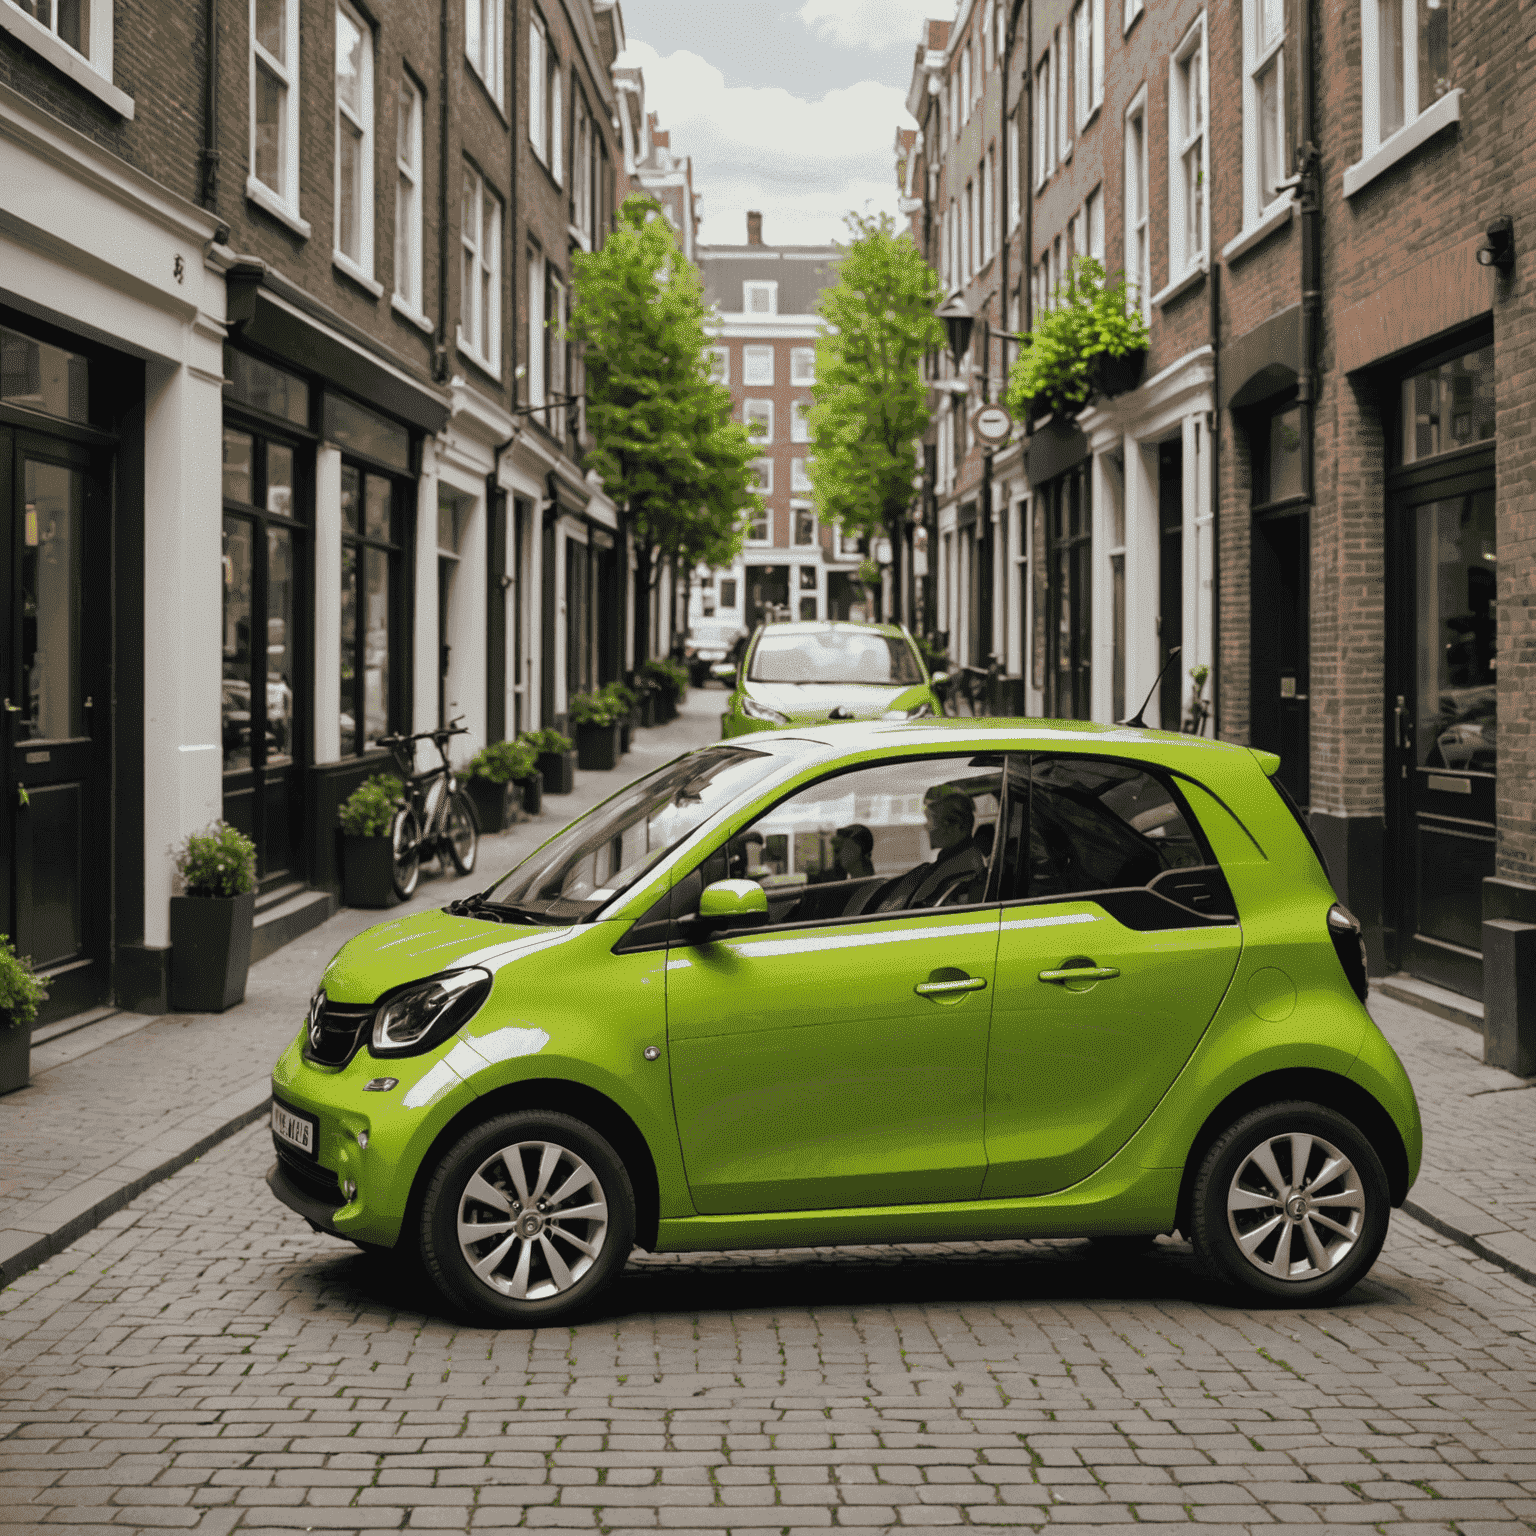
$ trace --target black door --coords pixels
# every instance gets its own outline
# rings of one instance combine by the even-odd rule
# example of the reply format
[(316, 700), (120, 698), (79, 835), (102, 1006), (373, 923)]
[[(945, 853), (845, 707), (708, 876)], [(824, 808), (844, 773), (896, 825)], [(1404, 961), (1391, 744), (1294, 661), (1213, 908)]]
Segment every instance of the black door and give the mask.
[(746, 621), (749, 629), (777, 617), (789, 618), (790, 593), (789, 582), (790, 568), (786, 565), (749, 565), (745, 567), (746, 590)]
[(1159, 686), (1160, 727), (1174, 731), (1180, 728), (1183, 684), (1186, 669), (1179, 666), (1165, 667), (1173, 651), (1182, 646), (1183, 563), (1183, 456), (1181, 439), (1159, 446), (1159, 613), (1158, 618), (1159, 668), (1166, 667)]
[(109, 996), (110, 786), (110, 462), (107, 455), (48, 435), (0, 428), (0, 528), (3, 532), (4, 589), (10, 620), (0, 633), (0, 683), (4, 688), (4, 813), (0, 820), (9, 879), (1, 896), (17, 950), (46, 975), (50, 997), (42, 1018), (57, 1018), (103, 1001)]
[(252, 838), (257, 848), (258, 878), (268, 888), (302, 876), (301, 743), (306, 739), (304, 637), (300, 628), (307, 601), (308, 538), (302, 492), (307, 483), (307, 447), (229, 425), (224, 431), (223, 611), (222, 634), (222, 736), (225, 819)]
[(1047, 626), (1049, 697), (1047, 711), (1058, 718), (1087, 720), (1091, 715), (1091, 498), (1088, 464), (1084, 464), (1042, 487), (1041, 494), (1046, 500), (1049, 549), (1049, 606)]
[(1491, 463), (1475, 470), (1463, 460), (1460, 473), (1397, 486), (1389, 509), (1395, 606), (1388, 704), (1388, 784), (1396, 871), (1398, 963), (1402, 969), (1468, 996), (1481, 997), (1481, 884), (1494, 873), (1497, 745), (1497, 560), (1494, 482)]
[(1309, 516), (1305, 509), (1254, 519), (1251, 547), (1251, 745), (1277, 753), (1282, 761), (1277, 776), (1301, 806), (1310, 804), (1309, 765)]

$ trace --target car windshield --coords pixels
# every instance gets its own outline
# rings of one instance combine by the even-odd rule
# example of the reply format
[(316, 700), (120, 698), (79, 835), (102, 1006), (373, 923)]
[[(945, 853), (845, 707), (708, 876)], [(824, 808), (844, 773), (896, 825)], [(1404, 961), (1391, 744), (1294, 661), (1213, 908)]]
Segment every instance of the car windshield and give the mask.
[(904, 637), (855, 628), (779, 633), (765, 630), (754, 651), (747, 680), (768, 683), (911, 685), (924, 681), (918, 658)]
[(481, 900), (537, 920), (568, 924), (589, 918), (629, 889), (672, 848), (736, 796), (772, 771), (779, 759), (762, 751), (720, 746), (705, 749), (654, 771), (568, 826), (486, 891)]

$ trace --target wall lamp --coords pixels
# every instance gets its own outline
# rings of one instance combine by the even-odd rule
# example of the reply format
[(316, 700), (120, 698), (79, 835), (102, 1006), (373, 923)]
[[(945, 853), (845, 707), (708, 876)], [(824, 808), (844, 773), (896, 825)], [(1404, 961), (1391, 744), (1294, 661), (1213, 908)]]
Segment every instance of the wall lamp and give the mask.
[(1509, 215), (1503, 215), (1495, 218), (1486, 228), (1486, 242), (1475, 251), (1478, 263), (1486, 267), (1495, 267), (1506, 273), (1512, 269), (1515, 259), (1513, 221)]
[[(944, 323), (948, 345), (957, 369), (969, 346), (975, 319), (957, 292), (935, 311), (935, 316)], [(989, 344), (992, 338), (1021, 343), (1025, 338), (1015, 333), (989, 327), (986, 340)]]

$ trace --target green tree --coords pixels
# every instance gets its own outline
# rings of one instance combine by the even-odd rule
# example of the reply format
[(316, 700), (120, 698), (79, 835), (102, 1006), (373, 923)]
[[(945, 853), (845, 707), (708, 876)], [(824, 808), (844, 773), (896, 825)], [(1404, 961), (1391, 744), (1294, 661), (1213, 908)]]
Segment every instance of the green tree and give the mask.
[(745, 520), (760, 507), (750, 466), (756, 452), (743, 425), (732, 420), (730, 391), (710, 378), (706, 350), (708, 313), (698, 272), (683, 255), (657, 202), (631, 195), (618, 211), (617, 226), (599, 251), (575, 255), (570, 335), (584, 347), (587, 420), (595, 445), (589, 461), (603, 478), (608, 493), (628, 511), (637, 549), (636, 657), (647, 655), (652, 591), (664, 565), (685, 572), (696, 561), (727, 564), (740, 547)]
[(850, 213), (846, 219), (851, 239), (843, 248), (838, 282), (823, 291), (819, 311), (831, 330), (818, 341), (810, 425), (814, 455), (809, 469), (820, 516), (852, 536), (887, 534), (894, 550), (904, 552), (903, 521), (913, 498), (917, 447), (931, 419), (920, 367), (925, 354), (942, 344), (943, 331), (933, 312), (944, 296), (938, 279), (907, 234), (897, 234), (891, 216)]

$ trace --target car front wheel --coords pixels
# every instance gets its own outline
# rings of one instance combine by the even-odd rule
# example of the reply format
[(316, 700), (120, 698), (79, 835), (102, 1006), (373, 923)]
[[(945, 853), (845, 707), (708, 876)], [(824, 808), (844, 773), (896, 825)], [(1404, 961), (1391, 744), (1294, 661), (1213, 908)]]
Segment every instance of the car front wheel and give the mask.
[(1386, 1175), (1374, 1148), (1351, 1121), (1337, 1111), (1315, 1103), (1296, 1101), (1269, 1105), (1245, 1115), (1220, 1135), (1204, 1156), (1195, 1183), (1192, 1205), (1193, 1242), (1200, 1259), (1219, 1277), (1254, 1295), (1272, 1301), (1319, 1304), (1344, 1293), (1367, 1273), (1380, 1253), (1389, 1224), (1390, 1198)]
[(629, 1176), (613, 1148), (599, 1133), (575, 1118), (556, 1112), (522, 1111), (501, 1115), (469, 1131), (449, 1150), (431, 1177), (422, 1207), (421, 1244), (426, 1270), (447, 1301), (480, 1321), (503, 1326), (543, 1326), (562, 1321), (589, 1303), (618, 1274), (634, 1242), (634, 1196)]

